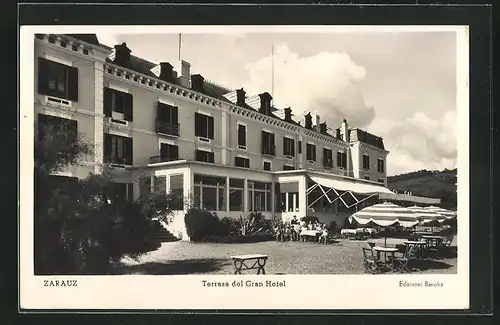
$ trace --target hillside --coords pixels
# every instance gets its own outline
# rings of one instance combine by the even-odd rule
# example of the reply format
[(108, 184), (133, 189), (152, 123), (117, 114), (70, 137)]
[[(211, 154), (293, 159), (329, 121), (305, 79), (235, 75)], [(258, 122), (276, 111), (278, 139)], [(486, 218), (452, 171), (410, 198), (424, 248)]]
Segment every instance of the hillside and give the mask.
[(448, 209), (456, 209), (457, 201), (456, 183), (457, 181), (457, 169), (450, 170), (446, 169), (442, 171), (432, 171), (424, 170), (397, 175), (388, 177), (388, 186), (391, 190), (395, 190), (399, 192), (410, 191), (417, 196), (433, 197), (441, 199), (441, 207)]

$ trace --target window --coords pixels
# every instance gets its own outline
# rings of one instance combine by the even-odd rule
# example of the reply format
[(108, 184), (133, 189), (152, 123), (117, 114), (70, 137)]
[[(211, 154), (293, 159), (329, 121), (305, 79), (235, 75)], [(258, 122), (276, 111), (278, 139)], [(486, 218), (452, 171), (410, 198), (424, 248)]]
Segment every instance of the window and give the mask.
[(284, 165), (283, 168), (284, 171), (291, 170), (295, 170), (295, 168), (293, 166), (289, 165)]
[(263, 169), (269, 171), (271, 171), (271, 162), (267, 161), (264, 161), (263, 165)]
[(325, 167), (328, 167), (333, 168), (333, 159), (332, 150), (327, 148), (324, 148), (323, 153), (323, 163)]
[(165, 143), (161, 143), (160, 152), (160, 158), (161, 162), (178, 160), (179, 159), (178, 152), (178, 146), (176, 145), (169, 144)]
[(104, 90), (104, 104), (103, 109), (105, 116), (111, 117), (115, 119), (120, 120), (132, 121), (133, 111), (133, 98), (132, 94), (105, 87)]
[(384, 179), (382, 178), (378, 178), (378, 182), (380, 183), (384, 183)]
[(272, 211), (271, 192), (271, 183), (264, 183), (248, 181), (248, 185), (249, 201), (248, 203), (249, 207), (249, 211)]
[(365, 170), (369, 170), (370, 168), (369, 155), (365, 154), (363, 154), (363, 169)]
[(283, 155), (295, 157), (295, 142), (294, 140), (290, 138), (284, 137), (283, 140)]
[(194, 180), (195, 198), (194, 196), (195, 206), (197, 207), (211, 211), (226, 211), (225, 200), (226, 200), (225, 193), (226, 184), (224, 178), (215, 177), (203, 175), (196, 175), (195, 173)]
[(41, 94), (65, 99), (73, 101), (78, 101), (78, 69), (74, 67), (69, 66), (42, 58), (38, 58), (38, 92)]
[(247, 158), (239, 157), (235, 157), (235, 165), (236, 167), (240, 167), (249, 168), (250, 162), (251, 161)]
[(275, 137), (273, 133), (262, 131), (262, 154), (273, 155), (274, 157), (275, 153)]
[(195, 136), (204, 138), (209, 139), (214, 139), (214, 118), (211, 116), (206, 115), (199, 113), (195, 113)]
[(246, 126), (241, 124), (238, 124), (238, 148), (241, 149), (246, 149)]
[(49, 135), (47, 134), (51, 134), (56, 137), (65, 136), (68, 142), (68, 146), (77, 136), (78, 130), (78, 123), (76, 120), (72, 120), (54, 116), (39, 114), (38, 117), (38, 137), (40, 141)]
[(230, 193), (229, 197), (230, 203), (230, 211), (243, 211), (244, 209), (243, 193), (244, 191), (244, 180), (238, 179), (230, 179)]
[(370, 177), (368, 176), (364, 176), (365, 181), (366, 180), (370, 180)]
[(170, 193), (172, 197), (172, 201), (170, 205), (171, 210), (183, 210), (184, 208), (184, 202), (183, 181), (183, 177), (182, 173), (177, 175), (170, 175), (169, 181), (170, 185)]
[(377, 169), (379, 173), (384, 173), (384, 160), (380, 159), (378, 159), (377, 164)]
[(156, 124), (158, 133), (168, 134), (170, 135), (179, 136), (180, 128), (178, 121), (178, 107), (158, 102), (157, 105), (157, 117)]
[(302, 141), (298, 141), (298, 153), (301, 154), (302, 152)]
[(345, 152), (337, 152), (337, 165), (339, 168), (343, 168), (346, 169), (347, 167), (347, 156)]
[(210, 163), (214, 163), (214, 153), (212, 152), (200, 150), (196, 150), (196, 158), (195, 156), (196, 161), (206, 162)]
[(308, 143), (307, 142), (306, 152), (307, 160), (312, 161), (316, 161), (316, 147), (314, 144)]
[(133, 139), (131, 138), (115, 135), (104, 133), (104, 160), (112, 164), (133, 165)]

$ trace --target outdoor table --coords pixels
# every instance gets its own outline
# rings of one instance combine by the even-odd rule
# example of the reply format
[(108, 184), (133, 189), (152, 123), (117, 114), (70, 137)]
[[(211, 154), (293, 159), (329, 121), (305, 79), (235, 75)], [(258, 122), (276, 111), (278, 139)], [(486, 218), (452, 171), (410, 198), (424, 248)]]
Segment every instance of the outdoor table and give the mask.
[(409, 250), (411, 246), (415, 246), (416, 251), (419, 256), (421, 256), (423, 249), (427, 244), (427, 242), (425, 241), (406, 241), (403, 243), (407, 246), (407, 250)]
[(302, 230), (300, 234), (300, 236), (302, 239), (302, 241), (305, 241), (305, 237), (314, 237), (316, 239), (319, 234), (319, 232), (315, 230)]
[[(250, 254), (246, 255), (230, 256), (232, 257), (235, 268), (234, 274), (241, 274), (241, 271), (249, 270), (254, 269), (258, 269), (257, 274), (265, 274), (264, 266), (265, 266), (268, 256), (259, 254)], [(253, 261), (253, 264), (249, 266), (249, 265), (245, 264), (246, 261)]]
[(394, 273), (395, 271), (395, 254), (398, 250), (399, 249), (386, 247), (374, 246), (373, 249), (374, 250), (377, 252), (377, 259), (380, 259), (380, 253), (383, 252), (386, 260), (387, 256), (387, 252), (391, 254), (392, 263), (391, 264), (391, 269)]

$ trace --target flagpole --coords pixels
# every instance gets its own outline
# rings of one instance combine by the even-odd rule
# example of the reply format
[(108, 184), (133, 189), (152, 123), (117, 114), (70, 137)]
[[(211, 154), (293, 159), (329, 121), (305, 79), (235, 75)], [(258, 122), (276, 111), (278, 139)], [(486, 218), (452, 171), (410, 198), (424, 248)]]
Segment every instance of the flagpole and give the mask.
[(272, 94), (273, 98), (275, 96), (274, 91), (274, 53), (275, 55), (274, 50), (274, 42), (272, 45), (272, 88), (271, 92), (272, 90)]
[(178, 59), (180, 62), (181, 58), (181, 48), (182, 38), (181, 34), (179, 34), (178, 41)]

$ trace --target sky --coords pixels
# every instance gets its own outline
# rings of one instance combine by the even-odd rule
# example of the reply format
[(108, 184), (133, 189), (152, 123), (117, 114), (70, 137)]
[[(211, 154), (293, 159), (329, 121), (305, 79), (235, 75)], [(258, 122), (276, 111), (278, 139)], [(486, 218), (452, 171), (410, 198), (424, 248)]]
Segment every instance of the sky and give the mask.
[[(278, 108), (291, 107), (295, 116), (310, 112), (315, 113), (332, 128), (337, 128), (345, 117), (350, 126), (360, 128), (383, 138), (386, 149), (390, 151), (387, 160), (387, 171), (389, 176), (423, 169), (432, 170), (453, 169), (457, 166), (456, 57), (456, 33), (452, 31), (430, 32), (371, 32), (303, 33), (238, 33), (182, 34), (181, 58), (191, 63), (191, 74), (198, 73), (209, 79), (234, 89), (243, 87), (249, 96), (267, 91), (273, 95), (273, 103)], [(156, 63), (167, 61), (177, 66), (179, 51), (179, 34), (127, 34), (97, 33), (100, 42), (110, 46), (125, 42), (135, 55)], [(274, 49), (274, 92), (273, 86), (273, 45)]]

